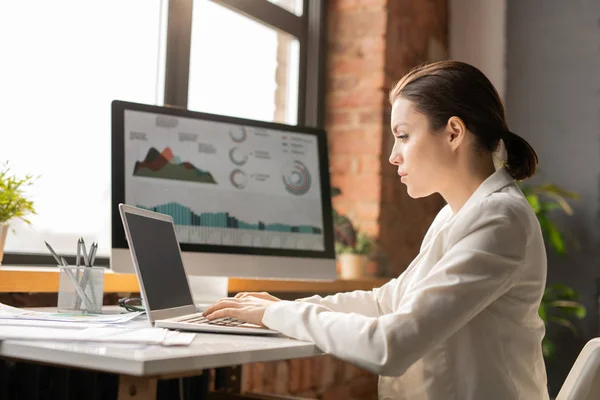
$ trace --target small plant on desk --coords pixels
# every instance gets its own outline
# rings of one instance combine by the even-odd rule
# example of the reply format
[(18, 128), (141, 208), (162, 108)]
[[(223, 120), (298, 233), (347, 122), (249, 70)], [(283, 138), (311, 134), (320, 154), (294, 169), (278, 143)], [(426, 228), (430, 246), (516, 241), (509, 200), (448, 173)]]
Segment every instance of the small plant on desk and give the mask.
[(352, 245), (345, 245), (339, 242), (335, 243), (335, 249), (340, 265), (340, 273), (342, 279), (355, 279), (365, 275), (369, 255), (371, 255), (375, 247), (375, 242), (370, 236), (362, 232), (359, 232), (356, 237), (356, 242)]
[(5, 241), (8, 231), (9, 223), (12, 219), (17, 218), (22, 220), (27, 224), (31, 224), (27, 217), (30, 214), (35, 214), (33, 201), (27, 199), (24, 192), (25, 188), (32, 185), (36, 178), (28, 174), (23, 178), (17, 178), (10, 173), (10, 169), (7, 162), (0, 166), (0, 265), (3, 258)]

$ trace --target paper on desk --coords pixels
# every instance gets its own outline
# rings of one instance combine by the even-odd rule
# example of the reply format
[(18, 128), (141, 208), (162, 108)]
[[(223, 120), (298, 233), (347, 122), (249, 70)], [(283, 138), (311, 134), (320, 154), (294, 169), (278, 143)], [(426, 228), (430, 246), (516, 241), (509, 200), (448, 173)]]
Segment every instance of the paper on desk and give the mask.
[(87, 342), (141, 344), (169, 346), (188, 346), (193, 340), (196, 334), (173, 331), (162, 328), (148, 328), (132, 329), (109, 327), (98, 327), (83, 329), (70, 329), (12, 326), (3, 325), (0, 329), (0, 340), (37, 340), (59, 342)]
[(104, 326), (98, 323), (76, 322), (57, 321), (39, 320), (35, 320), (15, 318), (9, 318), (5, 319), (0, 319), (0, 330), (2, 326), (21, 326), (34, 327), (57, 328), (62, 328), (81, 329)]
[(0, 320), (12, 319), (31, 320), (53, 321), (72, 322), (85, 323), (116, 324), (126, 322), (131, 320), (142, 314), (144, 312), (133, 312), (122, 314), (99, 315), (95, 314), (82, 314), (54, 313), (26, 310), (5, 305), (0, 302)]

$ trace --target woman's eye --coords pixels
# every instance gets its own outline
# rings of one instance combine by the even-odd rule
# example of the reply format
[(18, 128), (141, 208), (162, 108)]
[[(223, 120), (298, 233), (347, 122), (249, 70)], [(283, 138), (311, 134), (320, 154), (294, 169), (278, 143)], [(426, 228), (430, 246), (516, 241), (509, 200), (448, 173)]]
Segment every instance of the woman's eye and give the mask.
[(400, 140), (404, 140), (408, 138), (408, 135), (406, 134), (400, 134), (402, 135), (398, 135), (397, 138)]

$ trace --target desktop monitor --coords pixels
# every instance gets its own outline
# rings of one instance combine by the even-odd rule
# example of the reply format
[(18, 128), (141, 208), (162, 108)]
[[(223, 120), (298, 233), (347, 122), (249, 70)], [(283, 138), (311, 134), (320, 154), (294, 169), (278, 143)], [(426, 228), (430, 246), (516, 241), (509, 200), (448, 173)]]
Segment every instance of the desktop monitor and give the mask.
[(134, 272), (133, 266), (117, 205), (122, 203), (172, 215), (187, 274), (208, 276), (330, 280), (336, 277), (332, 214), (326, 135), (322, 129), (284, 125), (204, 113), (177, 108), (141, 104), (114, 100), (112, 104), (112, 235), (111, 268), (117, 272)]

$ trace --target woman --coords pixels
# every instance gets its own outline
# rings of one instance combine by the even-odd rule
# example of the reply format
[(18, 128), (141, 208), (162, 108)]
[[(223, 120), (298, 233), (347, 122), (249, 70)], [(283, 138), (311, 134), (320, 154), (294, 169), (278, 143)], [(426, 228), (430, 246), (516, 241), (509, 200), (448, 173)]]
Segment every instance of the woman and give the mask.
[[(533, 175), (537, 165), (537, 155), (526, 141), (508, 130), (501, 100), (489, 80), (475, 67), (457, 61), (444, 61), (416, 68), (400, 80), (389, 94), (392, 107), (391, 122), (394, 144), (389, 160), (395, 167), (410, 196), (417, 199), (438, 192), (448, 203), (437, 216), (425, 236), (419, 254), (399, 277), (372, 291), (358, 291), (325, 297), (315, 296), (294, 301), (283, 301), (264, 293), (245, 293), (217, 302), (204, 312), (209, 319), (228, 316), (276, 330), (294, 338), (313, 342), (323, 351), (379, 374), (379, 397), (383, 399), (436, 400), (547, 399), (546, 376), (541, 349), (544, 326), (537, 313), (546, 281), (546, 256), (541, 230), (535, 215), (516, 183)], [(494, 154), (503, 143), (508, 157), (503, 166), (495, 169)]]

